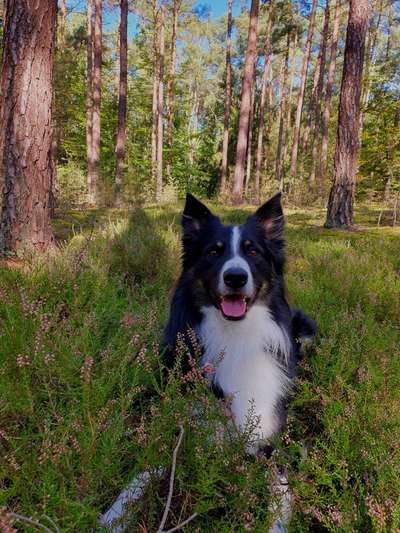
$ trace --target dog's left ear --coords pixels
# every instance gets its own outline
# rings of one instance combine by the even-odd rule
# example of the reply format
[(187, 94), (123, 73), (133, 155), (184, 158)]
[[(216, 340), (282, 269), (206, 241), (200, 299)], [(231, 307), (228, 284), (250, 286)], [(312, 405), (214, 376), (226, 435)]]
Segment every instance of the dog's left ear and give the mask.
[(265, 203), (256, 211), (255, 216), (258, 222), (263, 228), (265, 231), (267, 238), (271, 240), (277, 239), (281, 240), (284, 226), (284, 217), (281, 202), (281, 194), (280, 192), (276, 194)]
[(184, 232), (184, 238), (192, 238), (199, 234), (203, 226), (214, 216), (206, 206), (192, 195), (189, 192), (186, 197), (185, 207), (184, 208), (181, 221)]

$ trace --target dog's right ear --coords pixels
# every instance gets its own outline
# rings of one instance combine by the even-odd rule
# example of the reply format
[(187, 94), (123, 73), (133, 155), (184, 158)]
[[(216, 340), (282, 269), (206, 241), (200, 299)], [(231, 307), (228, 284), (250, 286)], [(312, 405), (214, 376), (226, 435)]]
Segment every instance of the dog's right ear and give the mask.
[(196, 237), (200, 232), (203, 226), (214, 216), (206, 206), (192, 195), (189, 192), (186, 197), (185, 207), (184, 208), (181, 221), (184, 233), (184, 240), (190, 240)]

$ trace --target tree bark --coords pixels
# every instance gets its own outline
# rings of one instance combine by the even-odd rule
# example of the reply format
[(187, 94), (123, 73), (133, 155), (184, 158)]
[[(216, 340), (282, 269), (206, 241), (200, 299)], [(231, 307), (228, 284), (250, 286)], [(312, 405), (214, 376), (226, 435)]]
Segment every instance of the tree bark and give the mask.
[(159, 46), (159, 66), (158, 89), (158, 99), (157, 114), (158, 118), (157, 135), (157, 172), (156, 195), (156, 201), (160, 202), (163, 188), (163, 136), (164, 102), (164, 65), (165, 43), (165, 8), (163, 4), (160, 5), (160, 23)]
[(258, 20), (259, 0), (252, 0), (251, 4), (249, 25), (247, 46), (245, 58), (244, 72), (242, 88), (237, 144), (236, 149), (236, 159), (234, 177), (233, 198), (233, 202), (237, 204), (241, 203), (243, 194), (243, 187), (246, 159), (249, 126), (251, 103), (251, 98), (252, 86), (254, 82), (254, 75), (257, 39), (257, 26)]
[(293, 147), (292, 145), (291, 161), (290, 174), (293, 180), (294, 179), (297, 167), (298, 149), (299, 142), (302, 111), (304, 99), (305, 88), (312, 41), (314, 31), (315, 17), (317, 5), (317, 0), (313, 0), (306, 42), (303, 53), (303, 59), (300, 84), (297, 103), (297, 107), (294, 130)]
[(225, 71), (225, 84), (224, 107), (224, 127), (222, 149), (222, 155), (220, 181), (220, 195), (223, 196), (226, 194), (228, 174), (228, 159), (229, 137), (229, 126), (232, 97), (232, 78), (231, 55), (231, 41), (233, 20), (232, 13), (233, 0), (228, 0), (227, 28), (226, 39)]
[(334, 165), (333, 182), (329, 198), (326, 223), (326, 227), (351, 227), (353, 223), (353, 202), (355, 187), (355, 178), (359, 146), (360, 104), (363, 66), (369, 7), (368, 0), (350, 0), (350, 6), (344, 56), (343, 72), (340, 96), (338, 125)]
[(93, 57), (94, 21), (94, 0), (87, 0), (87, 55), (86, 78), (86, 144), (87, 166), (87, 179), (88, 201), (91, 202), (91, 197), (94, 179), (93, 176), (94, 171), (93, 168)]
[(128, 13), (128, 0), (120, 0), (120, 28), (119, 35), (120, 45), (119, 49), (120, 57), (119, 96), (118, 107), (118, 121), (116, 147), (116, 162), (115, 185), (115, 206), (121, 206), (121, 185), (124, 168), (126, 144), (126, 125), (127, 103), (127, 62), (128, 48), (127, 35)]
[(166, 104), (167, 112), (167, 144), (168, 148), (167, 169), (167, 175), (170, 181), (172, 179), (173, 147), (173, 131), (174, 109), (174, 82), (176, 67), (176, 46), (178, 26), (178, 21), (179, 11), (181, 4), (181, 0), (173, 0), (173, 10), (172, 17), (173, 15), (171, 42), (171, 53), (170, 64), (167, 87), (167, 100)]
[(255, 202), (260, 203), (260, 178), (262, 159), (264, 134), (265, 116), (264, 118), (267, 87), (271, 84), (271, 80), (268, 79), (269, 73), (269, 68), (271, 60), (271, 41), (272, 19), (272, 12), (273, 0), (270, 0), (268, 6), (268, 17), (266, 31), (266, 36), (264, 46), (264, 66), (261, 86), (261, 90), (259, 110), (259, 125), (257, 139), (256, 164), (255, 167)]
[(102, 0), (95, 0), (95, 6), (93, 52), (93, 97), (92, 120), (92, 147), (91, 174), (89, 177), (88, 198), (89, 204), (95, 206), (97, 202), (99, 174), (100, 156), (101, 124), (100, 118), (101, 102), (101, 77), (102, 55)]
[(65, 0), (60, 0), (59, 5), (60, 16), (59, 19), (59, 30), (60, 44), (60, 48), (63, 50), (65, 47), (65, 38), (66, 16), (66, 5)]
[(249, 120), (248, 137), (247, 147), (246, 164), (245, 189), (245, 194), (247, 194), (251, 175), (252, 159), (252, 145), (253, 123), (254, 116), (255, 96), (255, 88), (256, 81), (254, 76), (252, 91), (251, 92), (251, 99)]
[(310, 183), (314, 183), (316, 175), (317, 155), (319, 143), (321, 126), (321, 106), (323, 94), (324, 79), (326, 67), (326, 53), (330, 20), (330, 0), (326, 0), (323, 29), (321, 39), (321, 56), (316, 98), (315, 102), (314, 119), (312, 142), (311, 167), (310, 177), (309, 179)]
[(292, 107), (293, 91), (293, 87), (295, 72), (295, 64), (294, 60), (297, 48), (298, 35), (296, 31), (293, 38), (292, 53), (292, 62), (290, 75), (289, 90), (286, 119), (284, 139), (283, 142), (283, 149), (282, 164), (285, 165), (287, 159), (287, 155), (289, 144), (290, 133), (292, 120)]
[(53, 168), (51, 154), (53, 133), (52, 114), (53, 80), (53, 66), (55, 42), (56, 12), (56, 3), (52, 0), (7, 0), (1, 83), (2, 104), (0, 114), (0, 249), (18, 253), (30, 250), (43, 250), (52, 245), (54, 239), (50, 224), (50, 200)]
[(337, 52), (338, 39), (340, 22), (340, 12), (341, 0), (336, 0), (334, 19), (331, 42), (325, 95), (324, 108), (322, 118), (322, 133), (321, 156), (321, 169), (320, 171), (321, 179), (326, 179), (328, 167), (328, 153), (329, 131), (329, 126), (333, 89), (335, 75)]
[(287, 95), (288, 71), (290, 43), (290, 32), (287, 35), (287, 43), (283, 67), (283, 76), (281, 93), (279, 117), (279, 126), (277, 148), (276, 154), (275, 173), (276, 180), (278, 181), (280, 191), (283, 191), (283, 172), (282, 149), (283, 130), (284, 126), (285, 115)]
[(158, 118), (158, 114), (157, 110), (158, 106), (158, 86), (159, 64), (158, 59), (159, 49), (158, 26), (157, 0), (152, 0), (152, 9), (153, 17), (152, 15), (153, 35), (153, 63), (152, 67), (153, 73), (153, 83), (152, 106), (152, 123), (151, 146), (151, 170), (152, 184), (157, 182), (157, 138)]

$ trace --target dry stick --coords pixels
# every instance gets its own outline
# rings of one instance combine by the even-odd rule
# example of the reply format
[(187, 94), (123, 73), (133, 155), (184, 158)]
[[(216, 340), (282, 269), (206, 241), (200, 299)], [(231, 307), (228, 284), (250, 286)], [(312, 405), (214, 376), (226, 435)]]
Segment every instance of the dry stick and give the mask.
[(181, 528), (194, 518), (196, 517), (198, 513), (195, 513), (183, 522), (177, 526), (167, 531), (163, 529), (167, 519), (170, 509), (172, 500), (174, 485), (177, 456), (182, 440), (184, 433), (184, 429), (182, 425), (179, 425), (180, 432), (175, 449), (174, 448), (173, 455), (172, 464), (170, 478), (169, 487), (169, 491), (167, 500), (165, 508), (160, 525), (158, 529), (157, 533), (170, 533), (177, 530)]
[(17, 521), (24, 522), (33, 526), (37, 528), (41, 529), (47, 533), (54, 533), (54, 531), (48, 528), (39, 522), (37, 521), (22, 515), (12, 512), (7, 512), (8, 516), (12, 518)]
[(188, 518), (173, 528), (166, 531), (163, 531), (163, 533), (171, 533), (177, 531), (182, 528), (195, 518), (198, 514), (199, 513), (195, 512)]

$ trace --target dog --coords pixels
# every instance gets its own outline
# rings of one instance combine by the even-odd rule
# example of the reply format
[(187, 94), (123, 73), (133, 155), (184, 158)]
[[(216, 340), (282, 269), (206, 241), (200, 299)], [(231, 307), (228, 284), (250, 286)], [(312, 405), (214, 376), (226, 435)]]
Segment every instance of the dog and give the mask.
[(210, 385), (218, 397), (230, 397), (233, 417), (238, 429), (244, 429), (251, 408), (258, 422), (252, 437), (253, 443), (249, 449), (250, 453), (256, 453), (264, 448), (270, 449), (269, 440), (285, 426), (287, 412), (287, 399), (301, 353), (301, 343), (314, 337), (316, 330), (315, 322), (299, 310), (290, 308), (286, 298), (284, 281), (285, 245), (283, 236), (284, 222), (280, 192), (265, 203), (241, 225), (226, 226), (200, 201), (188, 193), (182, 217), (182, 272), (172, 297), (169, 320), (165, 329), (164, 342), (167, 347), (166, 365), (173, 366), (177, 339), (187, 336), (189, 329), (195, 332), (202, 350), (201, 366), (211, 366), (214, 370)]
[[(271, 452), (270, 439), (284, 427), (286, 421), (287, 401), (297, 364), (301, 356), (301, 345), (305, 341), (313, 338), (316, 332), (315, 322), (299, 310), (290, 308), (285, 295), (284, 275), (285, 257), (283, 232), (284, 222), (280, 192), (264, 204), (240, 226), (226, 226), (200, 201), (188, 193), (182, 217), (182, 271), (171, 300), (169, 319), (164, 332), (164, 356), (166, 367), (175, 365), (177, 343), (183, 339), (187, 347), (192, 347), (191, 332), (195, 333), (202, 351), (201, 366), (214, 368), (209, 384), (217, 397), (230, 397), (233, 419), (239, 429), (245, 429), (250, 409), (257, 419), (248, 453)], [(126, 505), (140, 499), (150, 476), (150, 472), (143, 472), (134, 479), (113, 504), (100, 518), (100, 524), (114, 533), (122, 533), (126, 529), (124, 525), (112, 525), (123, 516)], [(279, 495), (279, 515), (269, 532), (275, 533), (285, 531), (291, 512), (291, 497), (284, 474), (278, 472), (273, 488)], [(189, 369), (189, 361), (182, 361), (183, 370)], [(165, 470), (160, 468), (155, 475), (162, 476)]]

